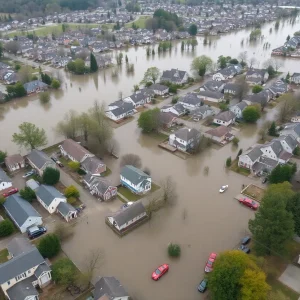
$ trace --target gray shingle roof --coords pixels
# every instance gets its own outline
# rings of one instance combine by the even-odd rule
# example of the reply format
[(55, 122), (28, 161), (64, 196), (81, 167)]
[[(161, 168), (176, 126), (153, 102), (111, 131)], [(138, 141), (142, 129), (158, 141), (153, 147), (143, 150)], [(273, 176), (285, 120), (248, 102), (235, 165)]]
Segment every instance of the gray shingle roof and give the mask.
[(76, 209), (70, 204), (66, 202), (60, 202), (57, 208), (60, 213), (64, 216), (65, 216), (70, 212), (76, 212)]
[(167, 86), (159, 84), (152, 84), (149, 88), (153, 90), (164, 91), (169, 89)]
[(48, 266), (46, 262), (45, 262), (41, 264), (40, 264), (36, 270), (35, 270), (34, 274), (36, 277), (37, 278), (41, 277), (39, 276), (42, 275), (43, 272), (47, 272), (51, 270), (49, 266)]
[(161, 78), (162, 83), (163, 81), (180, 82), (182, 81), (184, 77), (187, 72), (186, 71), (182, 71), (177, 69), (173, 69), (169, 70), (163, 71)]
[(113, 217), (118, 226), (120, 227), (136, 217), (145, 212), (146, 212), (145, 208), (142, 202), (140, 201), (138, 201), (129, 206), (125, 209), (122, 209), (115, 213)]
[(43, 89), (48, 87), (48, 85), (43, 82), (39, 80), (34, 80), (36, 81), (32, 81), (24, 84), (24, 87), (27, 92), (28, 93), (32, 92), (36, 90), (36, 88), (40, 88)]
[(33, 207), (29, 202), (25, 200), (18, 194), (14, 194), (8, 197), (3, 205), (6, 210), (9, 214), (20, 227), (23, 225), (26, 220), (30, 217), (41, 217), (40, 215)]
[(27, 252), (25, 252), (10, 260), (2, 264), (0, 264), (0, 284), (2, 284), (13, 278), (38, 265), (44, 262), (44, 259), (39, 252), (36, 247), (33, 247), (32, 249)]
[(233, 83), (228, 83), (226, 84), (225, 84), (224, 88), (224, 92), (225, 90), (229, 90), (237, 92), (241, 89), (241, 86), (239, 84)]
[(67, 153), (79, 162), (83, 159), (85, 155), (93, 155), (92, 153), (83, 147), (83, 146), (71, 139), (66, 139), (61, 145), (60, 147), (64, 149)]
[(52, 164), (53, 163), (51, 159), (42, 151), (35, 149), (34, 149), (28, 154), (27, 158), (39, 169), (40, 169), (48, 162)]
[(98, 167), (101, 166), (105, 166), (104, 162), (99, 159), (98, 158), (94, 156), (95, 157), (89, 157), (84, 160), (81, 164), (84, 168), (87, 171), (93, 174), (95, 174)]
[(115, 115), (117, 117), (121, 115), (129, 112), (133, 110), (134, 110), (134, 105), (132, 103), (128, 103), (123, 101), (123, 102), (122, 106), (119, 107), (115, 109), (111, 110), (111, 113)]
[(34, 191), (39, 187), (39, 183), (35, 180), (34, 179), (30, 179), (26, 181), (26, 186), (30, 188)]
[(52, 186), (46, 185), (40, 185), (36, 191), (36, 195), (48, 206), (50, 206), (53, 200), (56, 198), (66, 199), (57, 189)]
[(189, 93), (179, 99), (179, 102), (188, 104), (193, 105), (200, 106), (202, 104), (202, 100), (198, 97), (196, 93)]
[(131, 182), (136, 185), (145, 180), (146, 179), (150, 178), (150, 176), (139, 169), (131, 165), (127, 165), (123, 167), (120, 174)]
[(248, 155), (249, 158), (253, 161), (255, 161), (257, 159), (262, 155), (261, 146), (256, 146), (248, 150), (243, 154)]
[(215, 119), (218, 119), (226, 122), (231, 120), (235, 118), (235, 114), (233, 112), (229, 110), (230, 111), (224, 111), (215, 116)]
[(105, 295), (108, 296), (108, 299), (114, 299), (117, 297), (124, 297), (129, 296), (128, 294), (118, 280), (114, 277), (102, 277), (96, 282), (94, 291), (93, 292), (94, 298), (95, 300), (100, 298)]
[(25, 252), (27, 252), (34, 247), (29, 241), (27, 238), (22, 237), (19, 237), (12, 239), (7, 246), (7, 249), (11, 256), (15, 257)]
[(32, 296), (38, 296), (39, 293), (38, 292), (32, 284), (32, 282), (36, 280), (34, 276), (31, 276), (19, 282), (7, 290), (7, 294), (8, 294), (10, 300), (23, 300), (27, 298), (25, 297)]
[(198, 138), (200, 136), (200, 132), (197, 130), (193, 128), (187, 128), (185, 127), (180, 129), (174, 133), (176, 137), (187, 142), (188, 141), (192, 139)]
[(4, 170), (0, 168), (0, 182), (12, 182), (12, 181), (7, 175)]
[(215, 91), (211, 91), (207, 90), (208, 91), (200, 91), (199, 94), (201, 96), (203, 96), (212, 98), (217, 99), (221, 99), (223, 98), (223, 94), (219, 92)]
[(291, 148), (292, 149), (294, 150), (298, 144), (296, 140), (293, 136), (289, 135), (283, 135), (275, 139), (280, 141), (284, 140)]
[(224, 81), (209, 80), (211, 81), (207, 81), (203, 86), (203, 88), (205, 88), (211, 91), (217, 91), (223, 84), (224, 86)]

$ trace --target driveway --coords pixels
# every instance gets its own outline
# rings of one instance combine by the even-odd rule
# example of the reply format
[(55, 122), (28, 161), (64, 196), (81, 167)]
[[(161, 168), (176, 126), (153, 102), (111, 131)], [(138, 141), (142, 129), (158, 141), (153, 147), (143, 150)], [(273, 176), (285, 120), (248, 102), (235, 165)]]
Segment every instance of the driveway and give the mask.
[(283, 283), (285, 285), (292, 289), (298, 293), (300, 293), (300, 268), (294, 265), (290, 264), (289, 264), (285, 271), (282, 274), (279, 278), (279, 281)]

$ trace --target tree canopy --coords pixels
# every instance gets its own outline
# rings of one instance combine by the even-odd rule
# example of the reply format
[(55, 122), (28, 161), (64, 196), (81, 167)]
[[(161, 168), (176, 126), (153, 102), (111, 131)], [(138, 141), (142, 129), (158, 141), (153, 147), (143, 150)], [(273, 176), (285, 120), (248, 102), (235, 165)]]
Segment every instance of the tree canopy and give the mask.
[(204, 55), (197, 57), (193, 59), (191, 66), (191, 69), (196, 72), (200, 77), (204, 76), (208, 69), (212, 64), (212, 59), (207, 56)]
[(47, 167), (43, 173), (43, 182), (48, 185), (54, 185), (59, 182), (60, 176), (60, 172), (59, 170), (55, 168)]
[(95, 57), (93, 53), (91, 51), (90, 58), (90, 71), (92, 72), (96, 72), (98, 69), (98, 65)]
[(189, 34), (193, 36), (195, 36), (197, 33), (197, 25), (193, 24), (192, 23), (188, 29)]
[(279, 164), (274, 168), (269, 176), (269, 179), (270, 183), (276, 184), (277, 183), (281, 183), (286, 181), (290, 182), (293, 176), (297, 170), (297, 165), (295, 164), (291, 165), (285, 164), (286, 165), (281, 165)]
[(254, 85), (252, 89), (252, 92), (255, 94), (261, 92), (263, 89), (263, 87), (259, 85)]
[(61, 246), (59, 238), (54, 234), (47, 234), (47, 235), (41, 238), (37, 247), (39, 251), (44, 258), (51, 258), (55, 256), (60, 252), (61, 248)]
[(44, 129), (40, 129), (33, 124), (31, 123), (25, 122), (19, 125), (19, 129), (20, 133), (15, 133), (14, 132), (12, 141), (21, 147), (23, 147), (27, 149), (32, 149), (47, 145), (47, 139), (46, 134)]
[(160, 124), (160, 122), (159, 118), (160, 112), (159, 108), (155, 108), (155, 109), (145, 111), (140, 114), (138, 121), (138, 127), (142, 129), (143, 132), (148, 133), (155, 131), (159, 128)]
[(160, 73), (159, 69), (156, 67), (151, 67), (147, 69), (144, 75), (144, 77), (142, 81), (143, 84), (152, 83), (157, 83), (155, 82), (159, 79)]
[(261, 115), (259, 106), (255, 105), (250, 105), (245, 108), (242, 113), (243, 117), (243, 119), (247, 122), (251, 123), (255, 123), (260, 117), (260, 115)]

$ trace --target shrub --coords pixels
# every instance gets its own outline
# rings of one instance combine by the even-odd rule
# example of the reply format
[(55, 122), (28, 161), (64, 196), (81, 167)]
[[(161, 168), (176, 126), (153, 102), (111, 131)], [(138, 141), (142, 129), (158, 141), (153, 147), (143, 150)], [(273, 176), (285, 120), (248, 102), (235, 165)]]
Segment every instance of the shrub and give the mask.
[(176, 104), (178, 101), (179, 97), (177, 96), (173, 96), (172, 99), (172, 104)]
[(49, 102), (50, 100), (50, 93), (48, 92), (43, 92), (39, 94), (39, 98), (42, 103), (45, 104)]
[(168, 252), (169, 256), (174, 257), (179, 257), (181, 253), (181, 249), (179, 245), (178, 244), (174, 244), (170, 243), (168, 247)]
[(20, 196), (29, 202), (31, 202), (36, 198), (36, 194), (35, 193), (31, 188), (27, 187), (23, 188), (25, 189), (20, 190)]
[(80, 169), (76, 172), (80, 175), (86, 175), (86, 172), (84, 170)]
[(252, 89), (252, 92), (256, 94), (257, 93), (261, 92), (263, 89), (263, 87), (259, 85), (254, 85)]
[(78, 162), (70, 161), (68, 164), (68, 165), (73, 171), (77, 172), (78, 171), (80, 167), (80, 163)]
[(64, 194), (67, 198), (72, 197), (78, 198), (80, 195), (79, 191), (78, 190), (74, 185), (71, 185), (67, 187), (66, 188), (64, 192)]
[(232, 160), (230, 156), (228, 159), (227, 157), (226, 163), (226, 167), (230, 167), (232, 163)]
[(51, 85), (52, 88), (56, 89), (60, 88), (61, 85), (59, 80), (55, 79), (53, 79)]
[(300, 156), (300, 150), (299, 146), (295, 146), (297, 147), (293, 150), (293, 154), (297, 156)]
[(5, 237), (10, 235), (14, 232), (14, 228), (13, 223), (9, 220), (7, 219), (0, 222), (0, 237)]
[(55, 256), (60, 252), (61, 248), (60, 240), (59, 239), (57, 235), (53, 234), (49, 234), (42, 238), (41, 239), (37, 247), (39, 251), (44, 258), (51, 258)]
[(0, 204), (3, 205), (5, 203), (6, 199), (4, 196), (0, 196)]
[(238, 151), (237, 158), (242, 154), (243, 150), (244, 149), (241, 149)]
[(239, 140), (237, 137), (234, 137), (232, 141), (234, 146), (238, 146)]
[(76, 203), (77, 199), (73, 197), (69, 197), (68, 199), (67, 197), (67, 202), (72, 205)]
[(171, 84), (169, 87), (169, 92), (172, 93), (176, 94), (177, 93), (177, 89), (178, 89), (177, 85)]
[(60, 171), (57, 169), (49, 167), (47, 167), (44, 172), (43, 175), (43, 182), (46, 184), (50, 185), (54, 185), (59, 182), (60, 176)]
[(243, 110), (242, 114), (245, 121), (250, 123), (254, 123), (259, 119), (261, 115), (260, 108), (256, 105), (250, 105)]

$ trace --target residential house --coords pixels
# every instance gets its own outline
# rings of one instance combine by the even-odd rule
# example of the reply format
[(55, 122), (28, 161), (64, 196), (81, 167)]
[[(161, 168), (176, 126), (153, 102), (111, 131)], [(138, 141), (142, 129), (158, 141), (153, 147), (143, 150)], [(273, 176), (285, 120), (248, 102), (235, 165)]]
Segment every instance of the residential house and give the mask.
[(7, 168), (10, 172), (13, 172), (20, 169), (25, 167), (25, 159), (19, 154), (12, 154), (14, 155), (10, 155), (5, 158), (5, 164)]
[(165, 128), (169, 128), (173, 126), (177, 119), (177, 116), (169, 112), (160, 112), (159, 119), (161, 125)]
[(176, 104), (172, 106), (173, 105), (168, 105), (164, 106), (161, 108), (161, 112), (168, 112), (173, 114), (174, 115), (178, 117), (183, 116), (185, 113), (186, 115), (186, 110), (182, 104), (178, 103), (176, 103)]
[(218, 103), (223, 101), (224, 97), (224, 96), (221, 92), (215, 91), (211, 91), (207, 90), (205, 91), (201, 91), (199, 92), (199, 96), (203, 98), (204, 101), (216, 102)]
[(68, 222), (73, 219), (77, 218), (77, 211), (72, 205), (67, 202), (62, 202), (62, 201), (58, 204), (56, 212), (58, 213)]
[(12, 187), (12, 180), (10, 179), (2, 168), (0, 168), (0, 191), (2, 191), (11, 187)]
[(241, 85), (234, 83), (226, 83), (224, 87), (224, 94), (227, 94), (235, 96), (239, 94), (241, 90)]
[(283, 130), (282, 130), (279, 132), (280, 136), (286, 135), (290, 135), (292, 136), (296, 139), (299, 144), (300, 142), (300, 124), (298, 123), (287, 123), (289, 124), (285, 124)]
[(267, 70), (263, 69), (256, 69), (252, 68), (248, 70), (246, 74), (246, 82), (248, 82), (249, 84), (258, 85), (256, 84), (261, 85), (263, 84), (268, 80), (269, 76)]
[(135, 92), (135, 93), (128, 97), (125, 97), (123, 101), (128, 103), (132, 103), (135, 109), (136, 108), (146, 105), (145, 104), (152, 102), (151, 101), (151, 96), (146, 94), (139, 90)]
[(242, 101), (238, 103), (230, 106), (229, 109), (231, 111), (234, 113), (237, 119), (242, 119), (243, 117), (243, 110), (248, 106), (247, 102), (243, 101)]
[(236, 118), (236, 116), (233, 112), (229, 110), (230, 111), (225, 111), (221, 112), (214, 117), (213, 123), (220, 125), (229, 126), (229, 125), (234, 123)]
[(129, 300), (130, 297), (124, 288), (119, 281), (114, 277), (102, 277), (94, 284), (95, 288), (92, 293), (93, 293), (93, 299), (96, 300)]
[(201, 99), (198, 95), (197, 93), (189, 93), (179, 98), (178, 103), (182, 105), (185, 109), (185, 110), (190, 111), (194, 110), (197, 108), (198, 108), (203, 105), (203, 103)]
[(48, 89), (48, 85), (45, 83), (39, 80), (35, 80), (24, 84), (24, 87), (27, 93), (27, 95), (29, 95), (33, 93), (36, 93), (47, 90)]
[(10, 259), (6, 262), (0, 264), (0, 286), (6, 298), (10, 300), (39, 300), (39, 294), (38, 289), (41, 289), (48, 285), (51, 281), (51, 269), (46, 261), (39, 252), (37, 248), (28, 241), (28, 239), (22, 238), (14, 238), (7, 246), (7, 251), (8, 249)]
[(181, 85), (187, 83), (188, 81), (188, 74), (186, 71), (182, 71), (177, 69), (170, 69), (172, 70), (163, 71), (163, 73), (160, 79), (161, 84), (162, 83), (165, 82), (169, 82), (175, 84)]
[(120, 121), (131, 116), (136, 113), (136, 111), (134, 106), (132, 103), (128, 103), (123, 101), (118, 101), (121, 102), (118, 107), (113, 109), (111, 109), (105, 112), (106, 116), (110, 119), (116, 122)]
[(187, 152), (192, 150), (196, 147), (200, 140), (200, 132), (197, 130), (193, 128), (189, 128), (185, 127), (178, 130), (174, 133), (170, 134), (169, 139), (169, 144), (174, 147), (182, 151), (183, 151)]
[(252, 167), (255, 163), (255, 162), (259, 161), (259, 159), (262, 155), (263, 154), (260, 148), (261, 148), (261, 145), (255, 145), (251, 147), (239, 156), (238, 166), (241, 167), (248, 169), (252, 169)]
[[(292, 141), (287, 139), (281, 140), (274, 139), (268, 143), (264, 144), (261, 146), (261, 150), (264, 156), (277, 161), (278, 162), (282, 164), (287, 163), (292, 156), (292, 152), (288, 152), (285, 148), (291, 149), (289, 148), (293, 146)], [(283, 147), (283, 141), (286, 146), (287, 147)]]
[(300, 123), (300, 111), (297, 111), (291, 118), (291, 122), (296, 123)]
[(293, 73), (290, 78), (290, 82), (296, 84), (300, 84), (300, 73)]
[(283, 94), (288, 92), (289, 88), (288, 84), (282, 81), (283, 80), (278, 80), (267, 89), (274, 95), (271, 97), (278, 97)]
[(220, 80), (221, 81), (212, 80), (208, 80), (204, 85), (200, 87), (200, 91), (206, 91), (221, 92), (223, 91), (225, 84), (225, 82)]
[(33, 179), (30, 179), (26, 181), (25, 185), (31, 189), (36, 192), (36, 191), (39, 187), (40, 185), (37, 181)]
[(169, 91), (169, 87), (164, 85), (158, 84), (153, 84), (148, 88), (152, 90), (153, 90), (154, 94), (157, 95), (162, 96), (168, 93)]
[(117, 187), (113, 186), (109, 181), (101, 177), (92, 175), (93, 174), (86, 174), (84, 177), (84, 182), (85, 184), (88, 188), (91, 194), (96, 196), (100, 198), (100, 199), (104, 201), (108, 201), (116, 197), (117, 195)]
[(204, 119), (209, 116), (213, 116), (215, 113), (215, 112), (211, 107), (207, 105), (200, 106), (202, 107), (197, 108), (191, 112), (192, 117), (194, 121), (198, 121)]
[(225, 126), (222, 125), (215, 128), (207, 130), (204, 134), (204, 136), (218, 143), (223, 144), (227, 143), (227, 142), (232, 140), (234, 137), (235, 136), (231, 133), (231, 129)]
[(234, 77), (237, 73), (237, 72), (236, 68), (232, 65), (230, 66), (228, 66), (223, 69), (219, 70), (218, 72), (213, 75), (212, 79), (216, 81), (221, 81), (230, 79)]
[(143, 220), (147, 217), (147, 213), (143, 204), (141, 201), (137, 201), (132, 204), (125, 209), (122, 209), (118, 211), (114, 214), (110, 216), (107, 217), (108, 221), (120, 232), (124, 231), (139, 221)]
[(127, 165), (122, 168), (120, 175), (120, 180), (122, 185), (126, 187), (131, 191), (136, 194), (144, 194), (151, 190), (151, 177), (147, 174), (145, 173), (141, 170), (131, 165)]
[(67, 201), (65, 196), (60, 193), (55, 187), (47, 185), (42, 184), (37, 188), (36, 193), (37, 199), (44, 208), (51, 214), (53, 214), (56, 210), (60, 202), (65, 202)]
[(55, 162), (50, 159), (44, 152), (36, 149), (33, 149), (27, 156), (26, 158), (30, 166), (36, 170), (41, 177), (43, 174), (43, 173), (47, 167), (56, 168), (56, 166)]
[(81, 164), (81, 169), (85, 171), (87, 173), (89, 173), (93, 175), (99, 176), (106, 171), (106, 164), (95, 156), (91, 157), (89, 157), (85, 158), (83, 162)]
[(41, 225), (42, 223), (42, 218), (40, 215), (33, 207), (29, 202), (25, 200), (18, 194), (14, 194), (8, 197), (3, 205), (7, 213), (15, 224), (23, 234), (27, 229), (35, 225)]
[(270, 100), (271, 99), (271, 95), (272, 93), (267, 90), (264, 90), (256, 94), (254, 94), (247, 96), (246, 97), (244, 100), (248, 105), (258, 104), (262, 107), (265, 107)]

